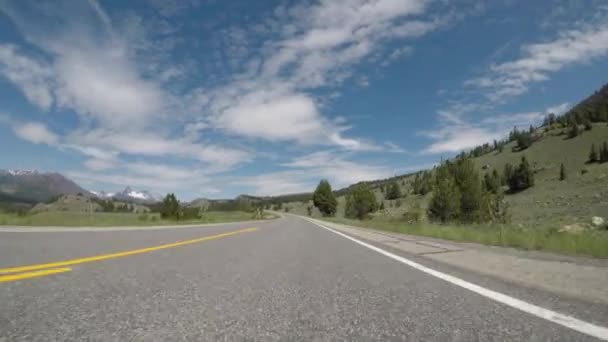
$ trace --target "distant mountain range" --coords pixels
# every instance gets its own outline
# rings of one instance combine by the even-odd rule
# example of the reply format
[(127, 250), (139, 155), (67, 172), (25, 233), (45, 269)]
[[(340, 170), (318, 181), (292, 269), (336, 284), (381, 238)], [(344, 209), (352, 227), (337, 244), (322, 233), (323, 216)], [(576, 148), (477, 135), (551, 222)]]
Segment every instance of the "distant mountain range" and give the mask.
[(35, 170), (4, 170), (0, 169), (0, 198), (6, 201), (11, 201), (29, 203), (45, 202), (54, 197), (64, 194), (74, 194), (81, 193), (84, 195), (91, 194), (71, 180), (58, 173), (42, 173)]
[(0, 169), (0, 202), (9, 202), (33, 204), (42, 202), (46, 202), (61, 195), (72, 194), (80, 194), (91, 197), (96, 197), (102, 199), (107, 199), (144, 204), (150, 204), (162, 201), (162, 198), (147, 191), (137, 191), (127, 186), (123, 191), (119, 192), (90, 191), (84, 189), (74, 182), (61, 174), (53, 172), (47, 173), (40, 172), (36, 170), (6, 170)]

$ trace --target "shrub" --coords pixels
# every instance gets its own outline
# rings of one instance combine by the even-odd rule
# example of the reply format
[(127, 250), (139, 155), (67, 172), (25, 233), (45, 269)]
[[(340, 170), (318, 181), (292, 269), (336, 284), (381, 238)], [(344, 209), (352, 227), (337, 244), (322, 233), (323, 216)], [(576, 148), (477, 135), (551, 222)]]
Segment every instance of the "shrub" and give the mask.
[(566, 179), (566, 173), (565, 168), (563, 163), (561, 163), (560, 170), (560, 178), (559, 176), (560, 181), (562, 181)]
[(138, 220), (141, 221), (148, 221), (149, 218), (147, 213), (143, 213), (138, 216)]
[(417, 223), (421, 222), (424, 214), (423, 210), (421, 208), (419, 203), (416, 203), (415, 205), (403, 214), (403, 219), (408, 223)]

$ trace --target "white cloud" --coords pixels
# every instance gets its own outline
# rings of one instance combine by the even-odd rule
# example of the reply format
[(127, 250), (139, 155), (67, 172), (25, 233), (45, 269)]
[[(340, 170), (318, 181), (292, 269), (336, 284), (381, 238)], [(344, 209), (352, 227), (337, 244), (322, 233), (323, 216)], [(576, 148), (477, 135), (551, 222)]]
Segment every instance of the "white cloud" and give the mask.
[(18, 52), (16, 47), (10, 44), (0, 44), (0, 73), (14, 84), (23, 92), (27, 99), (35, 105), (45, 110), (50, 109), (53, 103), (52, 84), (51, 75), (52, 77), (52, 70), (46, 63), (23, 55)]
[(0, 45), (0, 71), (24, 92), (29, 101), (48, 111), (54, 102), (60, 108), (73, 110), (86, 120), (93, 119), (98, 124), (106, 127), (143, 126), (162, 115), (172, 98), (160, 88), (160, 82), (143, 77), (126, 40), (115, 34), (109, 17), (95, 1), (78, 3), (70, 9), (73, 16), (65, 21), (56, 21), (57, 16), (67, 16), (62, 11), (67, 9), (60, 4), (56, 7), (42, 9), (32, 4), (28, 10), (36, 14), (32, 16), (25, 16), (9, 4), (1, 9), (19, 28), (30, 43), (45, 52), (48, 62), (41, 62), (25, 55), (23, 51), (18, 52), (12, 45)]
[(493, 101), (501, 101), (505, 98), (522, 94), (528, 91), (529, 84), (548, 80), (551, 74), (571, 65), (583, 63), (606, 56), (608, 52), (608, 24), (601, 22), (580, 28), (567, 30), (560, 32), (556, 39), (545, 43), (528, 44), (521, 47), (521, 58), (498, 64), (492, 65), (488, 73), (480, 77), (465, 81), (465, 85), (478, 87), (485, 90), (488, 98)]
[(44, 124), (37, 122), (27, 122), (29, 123), (18, 124), (13, 127), (15, 134), (22, 139), (29, 141), (33, 143), (38, 144), (42, 143), (52, 145), (57, 143), (58, 139), (57, 135), (48, 130)]
[(112, 169), (116, 167), (116, 164), (114, 160), (105, 159), (101, 159), (91, 158), (93, 159), (89, 159), (84, 162), (85, 167), (91, 170), (98, 171), (102, 171)]
[(224, 111), (214, 121), (215, 125), (229, 132), (251, 137), (261, 138), (269, 140), (295, 140), (306, 143), (310, 143), (322, 137), (328, 126), (318, 112), (315, 102), (310, 98), (302, 94), (298, 94), (279, 92), (267, 92), (259, 91), (246, 94), (237, 100), (235, 104)]
[[(468, 111), (461, 112), (455, 115), (449, 110), (444, 110), (440, 116), (440, 122), (441, 128), (431, 131), (420, 132), (420, 135), (424, 136), (433, 140), (429, 147), (424, 150), (424, 153), (438, 154), (441, 153), (454, 153), (469, 149), (497, 140), (503, 139), (514, 126), (525, 129), (530, 125), (538, 125), (547, 114), (552, 113), (557, 113), (569, 104), (565, 103), (560, 105), (550, 107), (544, 111), (517, 113), (507, 113), (497, 114), (479, 119), (475, 120), (466, 118), (461, 115)], [(461, 107), (471, 110), (479, 107), (475, 105)]]
[(77, 147), (80, 151), (90, 155), (102, 151), (111, 155), (122, 154), (137, 156), (152, 156), (179, 157), (201, 161), (209, 164), (208, 166), (219, 171), (253, 159), (250, 154), (241, 150), (228, 148), (212, 144), (202, 144), (183, 138), (167, 138), (160, 134), (149, 134), (137, 132), (120, 132), (99, 129), (82, 132), (75, 132), (66, 138), (68, 145)]
[(328, 179), (335, 189), (341, 188), (360, 181), (384, 178), (393, 174), (390, 169), (380, 166), (373, 166), (347, 160), (342, 152), (325, 150), (297, 157), (286, 163), (282, 164), (287, 170), (260, 175), (236, 178), (232, 183), (252, 188), (252, 192), (257, 195), (275, 195), (288, 193), (311, 192), (320, 179)]
[(493, 132), (483, 128), (467, 126), (457, 126), (453, 127), (446, 127), (437, 131), (427, 132), (424, 134), (435, 140), (426, 150), (425, 152), (434, 154), (445, 153), (450, 153), (457, 152), (468, 149), (499, 138), (501, 133), (497, 132)]
[(547, 108), (545, 111), (547, 114), (552, 113), (558, 115), (560, 115), (566, 113), (570, 108), (570, 104), (568, 103), (563, 103), (558, 105)]

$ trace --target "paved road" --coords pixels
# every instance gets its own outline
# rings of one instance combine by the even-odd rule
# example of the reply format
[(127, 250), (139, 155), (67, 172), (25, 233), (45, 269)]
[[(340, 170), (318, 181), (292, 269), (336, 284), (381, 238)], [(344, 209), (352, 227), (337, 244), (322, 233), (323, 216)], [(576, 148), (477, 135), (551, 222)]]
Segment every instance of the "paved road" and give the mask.
[[(508, 306), (403, 264), (299, 218), (287, 217), (275, 221), (208, 227), (155, 230), (99, 232), (0, 233), (0, 276), (0, 280), (8, 274), (5, 268), (77, 259), (78, 264), (41, 266), (42, 271), (51, 267), (72, 269), (66, 272), (13, 281), (0, 282), (0, 341), (65, 340), (103, 340), (114, 341), (137, 340), (368, 340), (507, 341), (595, 341), (592, 337)], [(568, 314), (593, 317), (593, 313), (574, 305)], [(41, 271), (35, 267), (11, 272), (17, 274)], [(600, 315), (594, 323), (606, 326), (608, 318)], [(100, 260), (81, 259), (96, 255), (106, 255)], [(182, 245), (165, 246), (175, 241), (191, 241)], [(137, 251), (126, 255), (107, 255), (114, 252)], [(546, 301), (542, 295), (531, 295), (540, 302)], [(153, 250), (140, 250), (151, 246), (162, 246)], [(240, 231), (231, 235), (218, 234)]]

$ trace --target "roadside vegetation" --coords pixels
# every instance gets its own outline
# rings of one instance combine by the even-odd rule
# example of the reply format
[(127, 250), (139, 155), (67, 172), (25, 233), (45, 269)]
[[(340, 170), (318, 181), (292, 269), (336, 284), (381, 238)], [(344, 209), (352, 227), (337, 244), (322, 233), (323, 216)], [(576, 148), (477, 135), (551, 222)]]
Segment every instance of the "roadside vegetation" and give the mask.
[(203, 217), (195, 219), (182, 220), (162, 219), (159, 213), (145, 213), (141, 214), (127, 213), (111, 213), (95, 212), (91, 213), (79, 212), (44, 212), (33, 214), (20, 215), (15, 213), (0, 213), (0, 225), (31, 226), (64, 226), (68, 227), (85, 226), (145, 226), (168, 225), (180, 225), (212, 223), (216, 223), (252, 220), (252, 213), (236, 211), (228, 212), (207, 211)]
[(516, 225), (488, 225), (484, 224), (462, 225), (455, 224), (445, 225), (426, 223), (407, 223), (398, 218), (384, 217), (376, 217), (372, 220), (361, 220), (338, 217), (323, 218), (331, 222), (378, 230), (436, 238), (460, 242), (467, 242), (506, 247), (511, 247), (526, 250), (534, 250), (557, 253), (587, 256), (598, 258), (608, 258), (608, 231), (586, 230), (578, 233), (562, 232), (556, 226), (534, 227), (523, 227)]
[(206, 203), (202, 205), (189, 203), (181, 203), (174, 194), (167, 194), (161, 203), (146, 205), (108, 200), (101, 200), (79, 194), (59, 196), (37, 205), (30, 209), (22, 208), (15, 210), (0, 210), (0, 225), (33, 226), (140, 226), (201, 224), (253, 220), (274, 218), (272, 214), (266, 213), (260, 205), (255, 206), (243, 201), (230, 201), (219, 203)]

